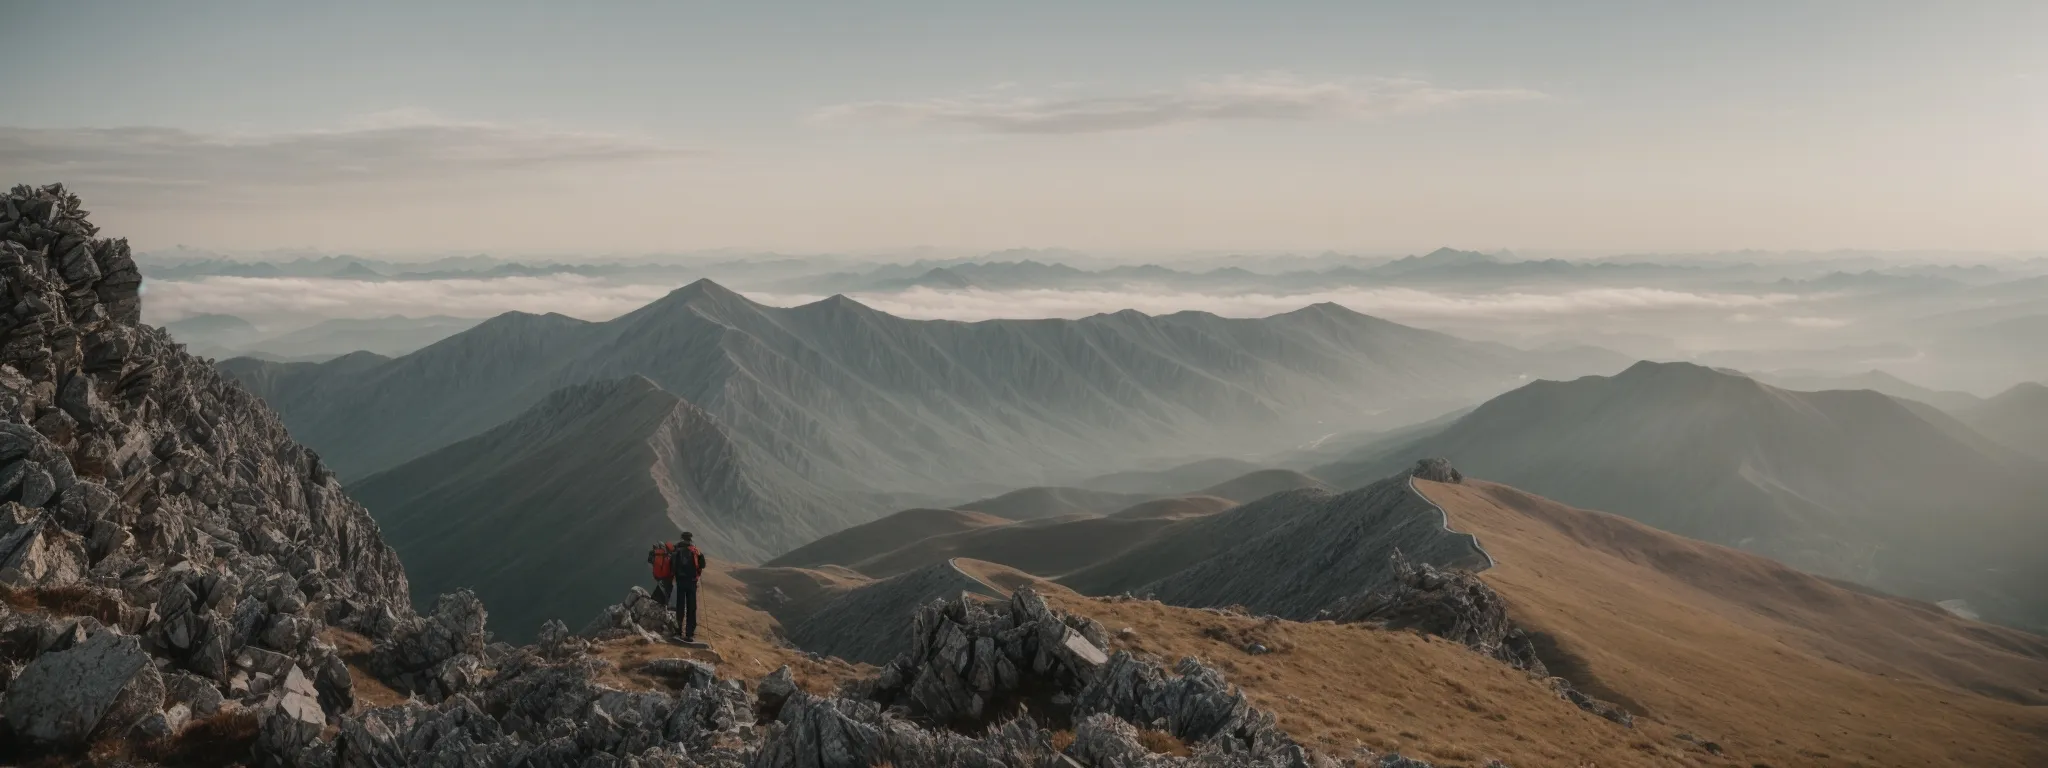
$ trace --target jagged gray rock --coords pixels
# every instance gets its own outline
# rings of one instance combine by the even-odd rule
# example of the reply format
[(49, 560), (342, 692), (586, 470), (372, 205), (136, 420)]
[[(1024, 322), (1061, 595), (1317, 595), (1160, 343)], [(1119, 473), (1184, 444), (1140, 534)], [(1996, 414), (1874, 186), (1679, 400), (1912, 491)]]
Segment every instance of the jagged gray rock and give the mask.
[(1483, 654), (1541, 677), (1548, 673), (1527, 633), (1511, 623), (1504, 600), (1472, 572), (1461, 570), (1441, 570), (1431, 564), (1413, 562), (1397, 551), (1390, 559), (1394, 579), (1386, 586), (1340, 601), (1330, 609), (1327, 618), (1345, 623), (1374, 623), (1390, 629), (1412, 629), (1459, 642)]
[(370, 664), (375, 675), (392, 682), (404, 691), (423, 694), (436, 701), (470, 690), (482, 676), (483, 657), (488, 640), (486, 630), (487, 612), (473, 593), (464, 590), (441, 596), (431, 614), (412, 617), (404, 621), (373, 649)]
[(1455, 484), (1462, 483), (1463, 476), (1451, 463), (1448, 459), (1440, 458), (1427, 458), (1418, 461), (1417, 465), (1410, 471), (1410, 475), (1419, 479)]
[[(149, 667), (149, 658), (134, 637), (103, 629), (74, 647), (43, 654), (30, 663), (8, 687), (4, 704), (5, 717), (16, 733), (32, 741), (60, 745), (82, 745), (116, 709), (117, 702)], [(159, 680), (158, 697), (161, 701), (161, 684)]]
[(1626, 727), (1633, 727), (1633, 716), (1618, 706), (1579, 692), (1567, 679), (1550, 676), (1529, 633), (1511, 622), (1504, 599), (1469, 570), (1440, 570), (1427, 563), (1413, 563), (1396, 552), (1391, 561), (1396, 581), (1380, 588), (1339, 602), (1327, 616), (1341, 622), (1371, 622), (1390, 629), (1411, 629), (1459, 642), (1476, 651), (1547, 681), (1559, 697), (1586, 711)]
[(1000, 591), (961, 571), (949, 560), (853, 588), (812, 610), (806, 617), (786, 628), (792, 643), (807, 650), (860, 663), (885, 664), (908, 650), (911, 634), (902, 631), (907, 621), (927, 605), (969, 594), (1000, 599)]
[(256, 753), (261, 763), (276, 765), (290, 765), (308, 762), (305, 756), (314, 746), (326, 722), (314, 683), (293, 665), (285, 673), (276, 694), (270, 698), (262, 713), (256, 745)]
[(981, 722), (998, 706), (1018, 696), (1029, 682), (1071, 692), (1082, 690), (1108, 659), (1100, 649), (1106, 642), (1104, 629), (1089, 619), (1052, 611), (1032, 589), (1019, 589), (1006, 601), (989, 603), (964, 596), (920, 608), (911, 622), (910, 650), (885, 665), (873, 686), (872, 697), (887, 704), (903, 704), (938, 723)]
[[(60, 187), (17, 187), (0, 196), (0, 510), (0, 581), (50, 608), (0, 614), (0, 670), (21, 676), (8, 682), (9, 721), (52, 743), (83, 738), (158, 738), (174, 732), (190, 717), (219, 713), (231, 699), (259, 706), (295, 667), (315, 686), (319, 721), (354, 705), (346, 668), (319, 634), (331, 626), (377, 635), (411, 614), (404, 571), (363, 508), (348, 498), (317, 455), (292, 441), (275, 413), (157, 329), (140, 324), (140, 278), (124, 240), (100, 239), (75, 196)], [(116, 643), (121, 667), (135, 666), (110, 699), (77, 706), (46, 700), (45, 668)], [(100, 697), (98, 677), (60, 692), (67, 697)]]
[(640, 586), (631, 587), (626, 601), (607, 607), (585, 627), (581, 634), (585, 638), (602, 641), (640, 635), (655, 639), (680, 632), (674, 612)]

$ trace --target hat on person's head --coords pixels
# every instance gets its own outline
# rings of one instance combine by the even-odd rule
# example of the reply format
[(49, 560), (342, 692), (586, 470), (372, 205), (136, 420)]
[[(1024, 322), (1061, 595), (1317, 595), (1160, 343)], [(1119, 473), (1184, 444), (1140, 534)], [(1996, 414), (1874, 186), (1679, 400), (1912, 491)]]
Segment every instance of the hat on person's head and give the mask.
[(684, 530), (680, 535), (680, 539), (687, 542), (693, 540), (693, 533)]

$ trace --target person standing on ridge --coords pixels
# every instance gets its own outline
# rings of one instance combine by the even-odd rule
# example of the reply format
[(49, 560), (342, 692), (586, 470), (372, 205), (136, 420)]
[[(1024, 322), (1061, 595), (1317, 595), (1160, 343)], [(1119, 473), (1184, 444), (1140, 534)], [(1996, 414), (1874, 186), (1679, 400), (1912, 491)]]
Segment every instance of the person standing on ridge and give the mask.
[(693, 533), (684, 530), (677, 542), (670, 544), (665, 542), (657, 543), (651, 550), (648, 557), (657, 585), (657, 595), (666, 607), (671, 607), (683, 629), (679, 639), (686, 644), (696, 644), (698, 583), (707, 566), (706, 558), (693, 543)]

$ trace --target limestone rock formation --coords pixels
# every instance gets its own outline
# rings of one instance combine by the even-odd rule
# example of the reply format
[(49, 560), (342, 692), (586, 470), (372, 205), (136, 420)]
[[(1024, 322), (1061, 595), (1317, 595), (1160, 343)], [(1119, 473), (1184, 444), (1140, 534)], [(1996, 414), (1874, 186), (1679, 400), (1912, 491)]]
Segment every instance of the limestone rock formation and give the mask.
[(1410, 475), (1420, 479), (1448, 483), (1459, 483), (1463, 482), (1463, 475), (1445, 458), (1427, 458), (1419, 461), (1414, 469), (1410, 470)]
[(1498, 594), (1470, 571), (1441, 570), (1427, 563), (1414, 563), (1397, 552), (1391, 559), (1395, 579), (1388, 585), (1339, 602), (1326, 617), (1341, 622), (1372, 622), (1390, 629), (1411, 629), (1456, 641), (1479, 652), (1536, 675), (1548, 675), (1528, 634), (1511, 623), (1505, 604)]
[(8, 686), (4, 708), (9, 726), (29, 748), (71, 745), (86, 739), (167, 736), (197, 714), (218, 712), (228, 700), (255, 707), (288, 682), (309, 684), (314, 708), (298, 712), (322, 723), (354, 703), (345, 668), (320, 633), (335, 626), (375, 635), (411, 614), (404, 572), (364, 509), (349, 499), (316, 454), (291, 441), (275, 414), (203, 360), (189, 356), (161, 330), (140, 324), (140, 279), (125, 240), (100, 238), (76, 198), (61, 187), (18, 187), (0, 196), (0, 584), (40, 610), (0, 612), (0, 666), (20, 676)]
[(411, 617), (401, 622), (374, 648), (371, 663), (373, 671), (381, 678), (394, 682), (404, 690), (423, 694), (436, 701), (469, 690), (480, 676), (487, 639), (485, 627), (488, 616), (481, 602), (470, 592), (464, 590), (441, 596), (431, 614)]
[(1499, 594), (1470, 571), (1438, 569), (1427, 563), (1413, 563), (1396, 552), (1391, 562), (1396, 579), (1388, 585), (1336, 603), (1326, 617), (1342, 622), (1371, 622), (1390, 629), (1411, 629), (1457, 642), (1536, 677), (1544, 677), (1559, 697), (1586, 711), (1624, 726), (1633, 726), (1633, 716), (1620, 707), (1578, 691), (1567, 679), (1550, 676), (1529, 633), (1513, 623)]
[(788, 627), (788, 637), (800, 648), (857, 662), (886, 664), (909, 648), (915, 633), (903, 631), (907, 619), (920, 614), (920, 609), (936, 601), (956, 598), (964, 593), (999, 599), (1001, 592), (961, 571), (952, 561), (945, 561), (852, 589), (818, 607), (802, 620)]
[(42, 742), (67, 745), (82, 744), (99, 729), (125, 691), (139, 681), (150, 660), (134, 637), (103, 629), (78, 646), (36, 657), (8, 687), (4, 710), (8, 723), (19, 736)]

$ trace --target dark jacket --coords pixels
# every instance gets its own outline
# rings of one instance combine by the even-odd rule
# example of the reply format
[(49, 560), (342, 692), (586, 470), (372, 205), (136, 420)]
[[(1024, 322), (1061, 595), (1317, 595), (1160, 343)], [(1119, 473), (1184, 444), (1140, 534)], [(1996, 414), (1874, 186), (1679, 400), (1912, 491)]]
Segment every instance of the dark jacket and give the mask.
[[(689, 577), (684, 576), (685, 572), (672, 566), (672, 573), (676, 574), (675, 578), (693, 578), (700, 577), (707, 570), (708, 561), (700, 550), (696, 550), (695, 576)], [(682, 553), (690, 551), (695, 545), (679, 541), (668, 544), (675, 553)], [(646, 560), (651, 566), (655, 557), (655, 552), (650, 550)]]

